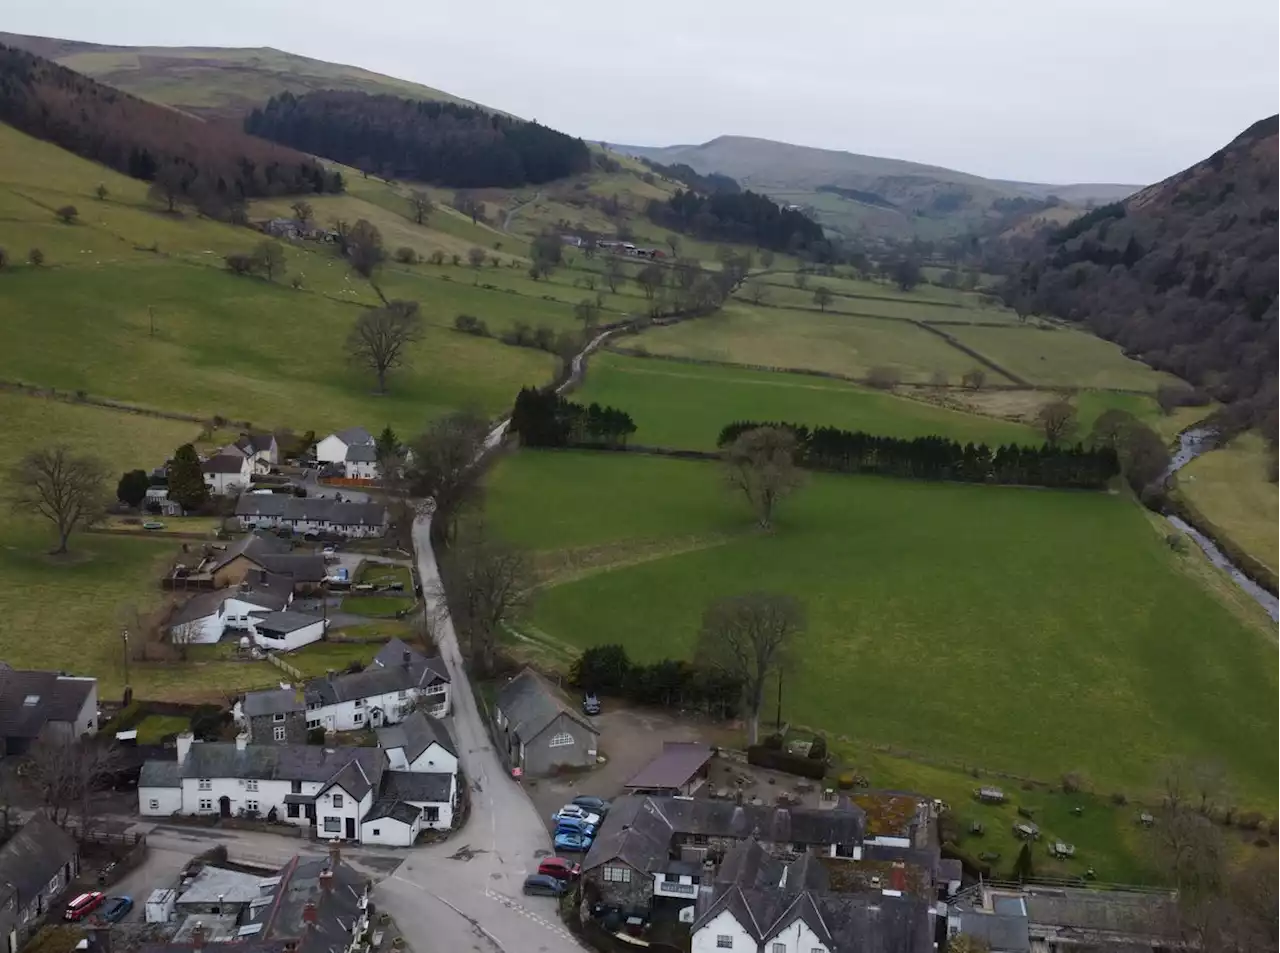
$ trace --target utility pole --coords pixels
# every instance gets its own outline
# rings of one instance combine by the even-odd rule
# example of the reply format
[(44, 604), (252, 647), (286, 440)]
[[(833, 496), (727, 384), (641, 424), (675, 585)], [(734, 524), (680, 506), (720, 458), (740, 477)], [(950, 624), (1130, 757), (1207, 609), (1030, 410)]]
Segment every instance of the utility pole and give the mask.
[(130, 685), (129, 652), (129, 632), (126, 626), (121, 631), (123, 646), (125, 683), (126, 693)]
[(149, 323), (149, 332), (151, 337), (155, 336), (154, 308), (148, 305)]
[(776, 720), (776, 726), (775, 731), (780, 734), (782, 725), (781, 719), (782, 705), (783, 667), (779, 664), (778, 671), (778, 684), (777, 697)]

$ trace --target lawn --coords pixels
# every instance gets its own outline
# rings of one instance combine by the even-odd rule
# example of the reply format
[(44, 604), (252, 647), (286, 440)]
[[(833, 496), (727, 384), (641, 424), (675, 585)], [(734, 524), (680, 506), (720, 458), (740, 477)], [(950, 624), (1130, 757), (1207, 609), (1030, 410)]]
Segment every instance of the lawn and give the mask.
[(502, 463), (490, 484), (488, 519), (515, 541), (542, 551), (539, 562), (555, 561), (546, 551), (575, 551), (583, 558), (541, 591), (531, 622), (554, 639), (582, 646), (620, 641), (642, 660), (690, 654), (702, 609), (714, 597), (756, 588), (794, 593), (807, 603), (809, 626), (800, 643), (785, 712), (788, 719), (843, 735), (1051, 780), (1068, 771), (1084, 771), (1102, 791), (1149, 789), (1160, 764), (1173, 753), (1221, 760), (1243, 800), (1273, 807), (1277, 744), (1275, 644), (1268, 625), (1245, 626), (1210, 593), (1192, 584), (1139, 508), (1118, 495), (940, 484), (814, 474), (801, 494), (783, 504), (774, 534), (753, 532), (744, 504), (727, 494), (712, 464), (602, 454), (524, 452)]
[(957, 411), (823, 377), (747, 370), (604, 353), (592, 358), (584, 385), (571, 396), (576, 402), (597, 402), (627, 410), (639, 428), (631, 440), (639, 445), (714, 450), (721, 427), (735, 420), (783, 421), (908, 437), (944, 435), (962, 442), (984, 442), (991, 444), (1036, 442), (1037, 436), (1030, 427)]
[[(1016, 320), (1014, 312), (981, 307), (976, 297), (964, 303), (964, 307), (953, 307), (922, 295), (918, 296), (895, 298), (883, 293), (888, 290), (878, 286), (875, 291), (860, 296), (835, 294), (827, 308), (828, 312), (879, 316), (904, 320), (975, 323), (997, 323), (1013, 325)], [(825, 277), (811, 275), (803, 290), (791, 285), (769, 284), (766, 302), (779, 307), (790, 308), (817, 309), (814, 299), (815, 289), (820, 286), (836, 291)], [(746, 299), (746, 293), (739, 291), (738, 299)]]
[(1027, 327), (994, 328), (984, 327), (946, 327), (948, 333), (1005, 369), (1036, 385), (1121, 389), (1153, 392), (1158, 385), (1175, 379), (1124, 355), (1118, 346), (1083, 331), (1068, 329), (1045, 330)]
[(730, 305), (716, 314), (667, 327), (653, 328), (625, 341), (625, 346), (642, 348), (653, 354), (776, 368), (812, 370), (862, 378), (871, 368), (883, 366), (896, 369), (904, 381), (927, 382), (939, 371), (954, 383), (975, 364), (974, 360), (939, 337), (905, 322), (752, 306), (739, 303)]
[(1213, 450), (1195, 459), (1177, 474), (1179, 492), (1237, 545), (1275, 571), (1279, 565), (1276, 527), (1280, 519), (1277, 484), (1268, 478), (1273, 468), (1264, 438), (1256, 432), (1249, 432), (1233, 438), (1225, 447)]
[(168, 716), (152, 714), (147, 716), (136, 726), (137, 734), (137, 743), (141, 745), (160, 745), (166, 737), (178, 734), (189, 730), (190, 720), (181, 716)]
[(359, 567), (354, 581), (360, 584), (385, 585), (400, 583), (406, 591), (412, 591), (412, 581), (411, 572), (409, 567), (371, 561), (364, 561)]
[(372, 595), (365, 596), (351, 595), (343, 599), (340, 611), (347, 613), (375, 618), (394, 618), (400, 613), (413, 607), (416, 601), (411, 597)]

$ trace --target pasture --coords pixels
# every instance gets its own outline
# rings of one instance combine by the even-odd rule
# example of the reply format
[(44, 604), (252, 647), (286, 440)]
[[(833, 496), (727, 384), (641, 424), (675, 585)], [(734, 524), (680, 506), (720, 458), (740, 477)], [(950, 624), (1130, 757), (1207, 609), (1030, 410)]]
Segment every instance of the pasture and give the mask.
[(807, 375), (775, 373), (604, 353), (592, 357), (584, 384), (571, 398), (583, 404), (594, 402), (626, 409), (637, 423), (636, 444), (713, 451), (721, 428), (734, 420), (782, 421), (907, 437), (942, 435), (963, 442), (985, 442), (991, 445), (1013, 442), (1032, 443), (1039, 439), (1030, 427), (965, 413), (836, 380)]
[(1268, 478), (1274, 466), (1263, 437), (1254, 431), (1235, 436), (1225, 447), (1213, 450), (1197, 458), (1177, 473), (1177, 485), (1180, 493), (1233, 542), (1275, 572), (1279, 565), (1276, 528), (1280, 518), (1276, 483)]
[(1051, 780), (1068, 771), (1084, 771), (1099, 790), (1147, 791), (1162, 761), (1175, 754), (1220, 760), (1244, 803), (1273, 803), (1277, 745), (1275, 647), (1268, 627), (1244, 624), (1203, 588), (1188, 584), (1179, 562), (1139, 509), (1122, 496), (811, 474), (806, 488), (782, 505), (773, 534), (756, 533), (744, 502), (728, 494), (714, 464), (608, 454), (524, 452), (501, 463), (489, 485), (488, 520), (515, 542), (536, 549), (544, 582), (531, 622), (558, 641), (580, 646), (619, 641), (642, 660), (690, 654), (702, 610), (711, 598), (755, 588), (793, 593), (806, 602), (809, 618), (785, 696), (787, 719), (838, 734)]

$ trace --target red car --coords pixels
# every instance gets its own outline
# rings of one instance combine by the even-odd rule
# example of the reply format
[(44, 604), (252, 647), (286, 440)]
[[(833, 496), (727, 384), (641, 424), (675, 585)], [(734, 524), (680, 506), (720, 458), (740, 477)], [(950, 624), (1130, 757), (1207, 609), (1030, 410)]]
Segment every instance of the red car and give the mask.
[(569, 861), (559, 857), (548, 857), (540, 862), (537, 873), (543, 875), (551, 876), (561, 880), (570, 880), (575, 879), (581, 874), (581, 865)]
[(64, 913), (64, 919), (68, 921), (79, 921), (83, 919), (90, 913), (102, 905), (105, 899), (105, 894), (101, 892), (89, 892), (77, 896), (69, 903)]

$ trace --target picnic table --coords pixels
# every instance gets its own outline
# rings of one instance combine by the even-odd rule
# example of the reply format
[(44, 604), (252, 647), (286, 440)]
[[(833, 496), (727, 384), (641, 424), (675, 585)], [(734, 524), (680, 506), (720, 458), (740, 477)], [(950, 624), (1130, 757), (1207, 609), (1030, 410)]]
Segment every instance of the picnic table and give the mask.
[(1050, 849), (1052, 855), (1059, 858), (1069, 858), (1074, 856), (1075, 852), (1075, 848), (1073, 844), (1064, 843), (1059, 841), (1054, 843)]

